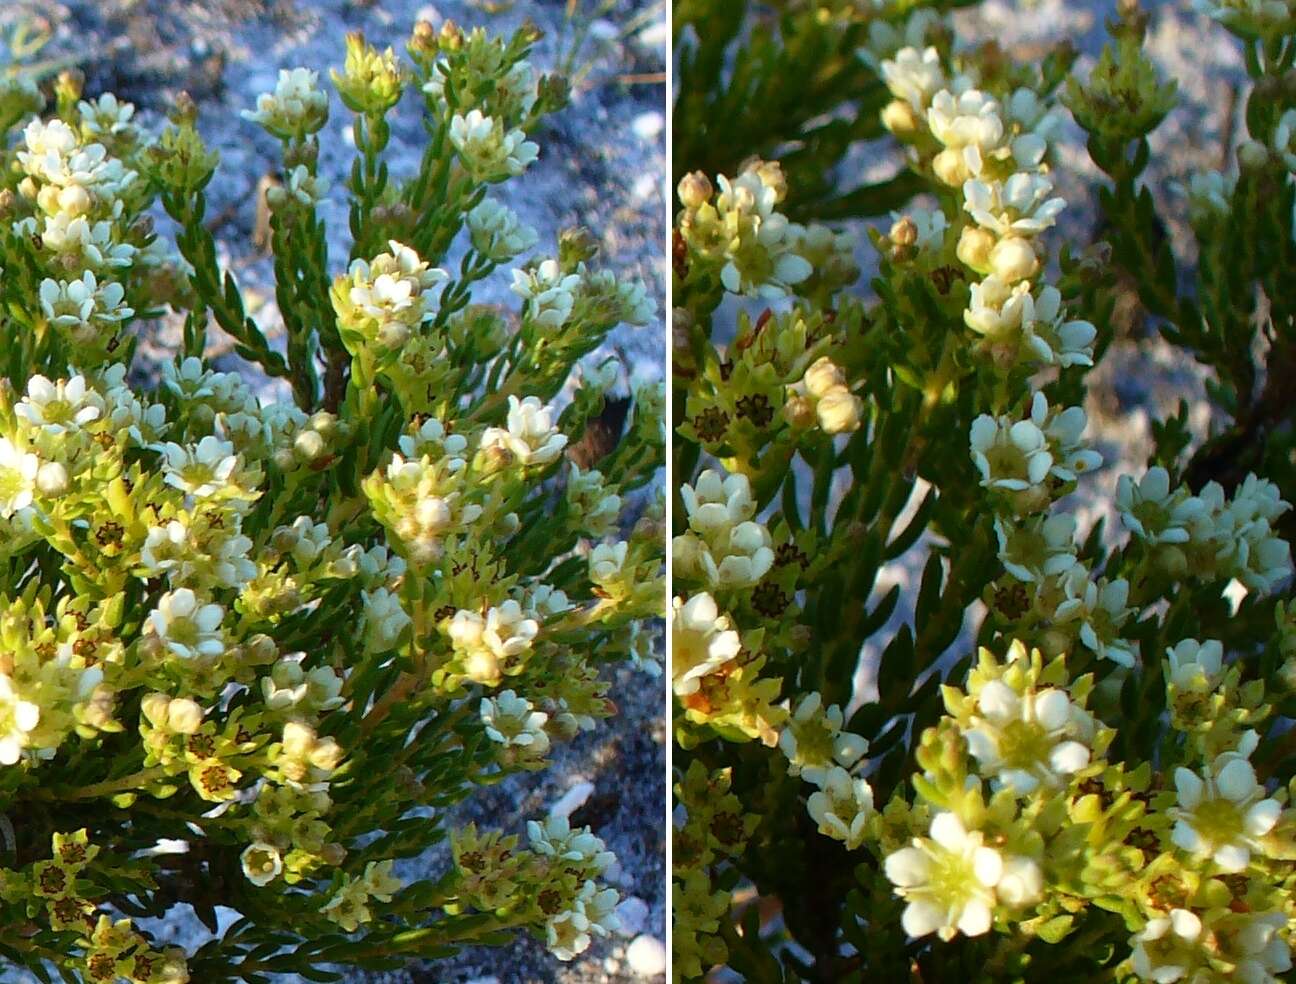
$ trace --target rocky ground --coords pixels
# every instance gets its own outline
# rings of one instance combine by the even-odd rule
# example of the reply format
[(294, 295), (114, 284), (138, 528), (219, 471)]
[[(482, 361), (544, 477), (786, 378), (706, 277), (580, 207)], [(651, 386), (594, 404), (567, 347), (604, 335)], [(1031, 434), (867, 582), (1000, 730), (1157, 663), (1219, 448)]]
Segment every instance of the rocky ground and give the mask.
[[(362, 29), (372, 41), (401, 48), (416, 18), (508, 31), (529, 17), (546, 32), (531, 60), (544, 72), (560, 68), (577, 80), (572, 105), (536, 136), (542, 159), (509, 188), (508, 203), (551, 244), (561, 229), (580, 224), (592, 230), (602, 245), (602, 260), (626, 277), (646, 280), (664, 308), (664, 63), (667, 34), (664, 0), (546, 0), (528, 3), (504, 0), (66, 0), (8, 0), (0, 5), (0, 26), (31, 15), (49, 23), (56, 35), (45, 54), (67, 59), (85, 73), (87, 94), (111, 91), (137, 104), (145, 123), (157, 126), (181, 90), (197, 100), (204, 139), (222, 155), (208, 206), (224, 262), (235, 272), (259, 323), (275, 326), (270, 260), (252, 245), (257, 183), (277, 164), (278, 143), (237, 115), (273, 86), (278, 68), (304, 66), (322, 72), (341, 63), (345, 33)], [(566, 747), (548, 772), (497, 786), (454, 819), (513, 828), (559, 803), (606, 840), (621, 860), (613, 879), (625, 897), (630, 935), (600, 944), (572, 964), (558, 965), (540, 945), (525, 939), (506, 949), (466, 951), (460, 958), (394, 975), (356, 975), (353, 981), (527, 984), (606, 984), (659, 977), (633, 968), (650, 968), (665, 935), (663, 684), (640, 673), (613, 673), (611, 694), (622, 712), (609, 726)], [(352, 155), (346, 116), (338, 102), (322, 138), (321, 168), (335, 186), (322, 210), (334, 234), (334, 255), (346, 255), (343, 185)], [(622, 358), (627, 383), (662, 377), (662, 325), (616, 332), (604, 350)], [(396, 177), (413, 171), (421, 151), (417, 106), (408, 101), (396, 109), (390, 163)], [(180, 941), (202, 940), (202, 929), (181, 917), (165, 929)], [(507, 300), (507, 278), (499, 275), (481, 300)], [(150, 346), (163, 356), (175, 328), (164, 324)], [(424, 862), (436, 870), (446, 859), (435, 855)]]

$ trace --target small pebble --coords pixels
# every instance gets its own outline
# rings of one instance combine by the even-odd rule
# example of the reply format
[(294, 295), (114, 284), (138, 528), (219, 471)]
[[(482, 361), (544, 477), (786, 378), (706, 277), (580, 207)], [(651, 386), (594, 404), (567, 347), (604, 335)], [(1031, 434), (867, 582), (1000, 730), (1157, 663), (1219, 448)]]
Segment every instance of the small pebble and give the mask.
[(616, 914), (620, 923), (619, 933), (626, 937), (636, 937), (643, 933), (648, 919), (649, 909), (646, 903), (641, 899), (635, 896), (629, 896), (621, 901), (616, 910)]
[(647, 141), (653, 140), (663, 132), (665, 124), (664, 115), (659, 111), (654, 110), (639, 114), (632, 122), (631, 126), (636, 135), (642, 140)]
[(639, 977), (648, 978), (664, 974), (667, 964), (666, 948), (663, 942), (647, 934), (638, 936), (627, 949), (627, 961), (632, 971)]

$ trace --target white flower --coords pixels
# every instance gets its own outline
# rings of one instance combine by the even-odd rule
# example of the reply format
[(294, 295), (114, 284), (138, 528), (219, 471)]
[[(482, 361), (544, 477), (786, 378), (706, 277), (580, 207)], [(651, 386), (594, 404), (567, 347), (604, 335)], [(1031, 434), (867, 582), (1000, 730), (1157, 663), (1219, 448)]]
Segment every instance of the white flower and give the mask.
[[(896, 51), (893, 58), (881, 61), (881, 75), (891, 93), (897, 98), (905, 101), (917, 112), (925, 112), (934, 95), (945, 87), (946, 79), (939, 53), (934, 47), (927, 47), (921, 53), (914, 47), (906, 47)], [(882, 22), (876, 21), (869, 28)]]
[(344, 291), (350, 311), (340, 312), (370, 339), (382, 347), (393, 350), (403, 345), (414, 328), (435, 315), (429, 307), (428, 291), (448, 280), (448, 274), (442, 269), (429, 267), (413, 249), (395, 240), (389, 240), (389, 252), (380, 254), (369, 262), (359, 259), (352, 262), (342, 283), (351, 285)]
[(1133, 950), (1131, 960), (1134, 973), (1144, 980), (1165, 984), (1187, 979), (1190, 972), (1202, 962), (1204, 955), (1199, 945), (1202, 929), (1201, 919), (1189, 910), (1175, 908), (1166, 916), (1159, 916), (1150, 920), (1142, 931), (1131, 939)]
[(617, 890), (608, 888), (600, 890), (592, 879), (586, 879), (578, 896), (591, 932), (595, 935), (605, 938), (622, 926), (616, 911), (620, 899)]
[(225, 612), (221, 605), (214, 603), (201, 604), (194, 592), (187, 587), (163, 594), (148, 618), (148, 626), (170, 652), (184, 659), (220, 657), (225, 651), (225, 642), (221, 627)]
[(1047, 516), (1033, 516), (1015, 524), (998, 515), (995, 519), (995, 528), (1000, 547), (999, 558), (1007, 571), (1020, 580), (1029, 583), (1037, 583), (1047, 577), (1067, 572), (1076, 561), (1076, 546), (1074, 539), (1076, 524), (1074, 516), (1062, 512)]
[(457, 471), (464, 467), (462, 456), (466, 450), (468, 442), (463, 435), (450, 433), (442, 421), (434, 417), (427, 417), (413, 435), (403, 435), (399, 438), (398, 445), (403, 453), (410, 459), (417, 459), (426, 456), (436, 461), (444, 457), (458, 460), (458, 464), (448, 463), (450, 470)]
[(14, 407), (15, 415), (28, 427), (54, 437), (82, 428), (103, 416), (105, 407), (102, 399), (95, 390), (88, 388), (84, 376), (77, 375), (68, 380), (53, 382), (41, 375), (35, 375), (28, 383), (27, 396)]
[(480, 705), (480, 715), (487, 738), (506, 747), (515, 747), (533, 756), (541, 757), (548, 751), (550, 742), (544, 727), (548, 720), (548, 714), (533, 709), (533, 705), (526, 699), (518, 696), (513, 690), (506, 690), (491, 698), (484, 698)]
[(927, 110), (927, 122), (932, 134), (946, 149), (940, 152), (933, 161), (933, 168), (941, 181), (952, 186), (960, 186), (970, 178), (980, 174), (987, 157), (1000, 157), (1005, 131), (997, 100), (977, 89), (968, 89), (956, 94), (946, 89), (935, 93)]
[(1021, 87), (1013, 92), (1003, 106), (1005, 124), (1014, 135), (1011, 142), (1013, 160), (1018, 166), (1027, 169), (1037, 169), (1044, 159), (1049, 141), (1060, 120), (1033, 89)]
[(534, 247), (539, 239), (536, 230), (521, 223), (516, 213), (498, 200), (488, 197), (467, 213), (466, 222), (472, 244), (477, 251), (496, 263), (505, 262)]
[(1006, 182), (969, 180), (963, 186), (965, 200), (964, 206), (978, 225), (1001, 237), (1017, 236), (1028, 237), (1037, 235), (1054, 224), (1056, 217), (1066, 205), (1061, 197), (1048, 198), (1053, 184), (1039, 174), (1015, 173)]
[(587, 867), (591, 872), (602, 874), (615, 859), (614, 855), (605, 849), (604, 842), (592, 833), (588, 826), (572, 830), (568, 818), (560, 816), (549, 816), (543, 821), (527, 821), (527, 828), (529, 844), (532, 851), (542, 856)]
[(1020, 796), (1029, 795), (1042, 786), (1052, 790), (1063, 787), (1069, 777), (1089, 765), (1091, 751), (1087, 743), (1092, 739), (1093, 724), (1089, 715), (1071, 700), (1066, 691), (1054, 687), (1019, 693), (1000, 679), (986, 682), (977, 696), (977, 708), (965, 733), (970, 752), (985, 772)]
[(1066, 320), (1061, 307), (1061, 294), (1054, 286), (1043, 286), (1037, 294), (1032, 294), (1032, 285), (1025, 280), (1011, 286), (997, 276), (991, 275), (972, 285), (969, 304), (964, 313), (965, 324), (986, 339), (1002, 364), (1011, 365), (1021, 358), (1035, 359), (1043, 364), (1064, 367), (1092, 364), (1096, 329), (1089, 321)]
[(843, 842), (848, 850), (856, 850), (864, 842), (867, 822), (874, 812), (873, 791), (864, 778), (853, 778), (843, 767), (833, 767), (825, 773), (819, 790), (809, 796), (807, 803), (808, 814), (816, 821), (820, 833)]
[(1167, 649), (1168, 669), (1167, 678), (1180, 692), (1206, 694), (1213, 692), (1218, 686), (1223, 676), (1223, 646), (1219, 641), (1209, 640), (1200, 643), (1194, 639), (1185, 639)]
[(460, 609), (452, 619), (448, 629), (453, 647), (464, 655), (465, 671), (468, 678), (485, 685), (493, 685), (498, 682), (504, 668), (502, 664), (516, 661), (518, 657), (529, 651), (539, 631), (539, 622), (527, 614), (516, 599), (508, 599), (498, 606), (490, 608), (485, 617), (474, 611)]
[(175, 443), (168, 443), (161, 447), (164, 455), (163, 468), (166, 483), (198, 499), (210, 497), (226, 486), (238, 466), (238, 461), (231, 443), (210, 435), (201, 439), (197, 445), (184, 447)]
[(1006, 417), (996, 418), (983, 414), (973, 421), (970, 432), (972, 458), (982, 477), (982, 485), (988, 488), (1014, 492), (1022, 492), (1041, 486), (1048, 477), (1054, 462), (1044, 431), (1033, 420), (1013, 421)]
[(133, 120), (135, 107), (132, 103), (121, 101), (112, 93), (103, 93), (93, 102), (80, 100), (77, 105), (83, 131), (94, 137), (114, 137), (133, 134), (136, 130)]
[(385, 652), (394, 647), (402, 632), (412, 621), (403, 608), (399, 597), (384, 587), (379, 587), (374, 590), (362, 592), (366, 646), (373, 652)]
[(245, 875), (255, 886), (262, 887), (268, 884), (282, 873), (283, 865), (279, 849), (273, 845), (262, 841), (258, 841), (249, 845), (241, 854), (242, 867)]
[(999, 852), (983, 845), (983, 835), (978, 831), (968, 832), (954, 813), (940, 812), (932, 819), (929, 838), (915, 838), (912, 845), (889, 854), (883, 863), (886, 876), (896, 887), (896, 893), (908, 903), (902, 918), (902, 927), (911, 938), (918, 938), (935, 932), (947, 942), (960, 932), (968, 936), (983, 935), (992, 927), (995, 889), (1004, 874), (1004, 861)]
[(716, 176), (720, 191), (715, 202), (716, 212), (729, 240), (725, 252), (726, 263), (721, 271), (722, 284), (728, 292), (767, 299), (778, 299), (788, 295), (792, 286), (807, 279), (814, 272), (809, 262), (796, 252), (801, 230), (773, 209), (779, 198), (778, 185), (765, 182), (758, 169), (748, 169), (732, 180), (723, 175)]
[(687, 513), (689, 528), (704, 536), (714, 532), (728, 529), (753, 517), (757, 505), (752, 497), (750, 482), (746, 475), (739, 473), (725, 474), (709, 469), (702, 472), (692, 486), (685, 484), (680, 487), (680, 494)]
[[(46, 217), (39, 235), (42, 248), (58, 255), (74, 269), (104, 270), (110, 268), (131, 267), (138, 249), (129, 243), (114, 241), (114, 225), (106, 220), (91, 223), (84, 215), (73, 216), (69, 211)], [(37, 232), (35, 218), (29, 218), (15, 225), (15, 230), (29, 236)], [(115, 305), (105, 303), (109, 309)], [(105, 286), (105, 298), (109, 289)]]
[(713, 586), (739, 588), (754, 586), (772, 567), (775, 560), (770, 533), (763, 524), (748, 520), (734, 527), (725, 535), (712, 538), (708, 549), (704, 549), (696, 555), (707, 578)]
[(62, 463), (55, 461), (43, 463), (38, 470), (36, 480), (36, 488), (44, 497), (53, 498), (63, 495), (67, 491), (69, 480), (67, 470)]
[(1013, 908), (1022, 908), (1036, 903), (1042, 898), (1044, 889), (1043, 874), (1039, 864), (1031, 859), (1019, 856), (1010, 856), (1005, 859), (1003, 874), (996, 888), (998, 901)]
[(620, 320), (632, 326), (645, 326), (651, 323), (657, 312), (656, 300), (642, 281), (631, 281), (619, 280), (616, 286), (617, 297), (620, 303)]
[(538, 156), (538, 145), (527, 140), (522, 130), (516, 129), (505, 132), (503, 122), (484, 115), (480, 110), (474, 109), (465, 115), (456, 114), (451, 121), (449, 137), (465, 168), (475, 179), (483, 181), (497, 181), (521, 174)]
[(0, 517), (7, 519), (32, 504), (36, 478), (40, 465), (39, 459), (35, 454), (20, 450), (8, 437), (0, 437)]
[(487, 428), (482, 437), (482, 448), (501, 447), (511, 452), (516, 463), (522, 466), (550, 464), (558, 458), (567, 443), (567, 437), (558, 430), (553, 420), (554, 415), (551, 407), (542, 404), (538, 398), (531, 396), (522, 400), (510, 395), (506, 430), (498, 427)]
[(1053, 459), (1050, 473), (1062, 482), (1074, 482), (1080, 474), (1092, 471), (1102, 464), (1101, 454), (1083, 445), (1082, 436), (1087, 424), (1087, 417), (1082, 407), (1072, 407), (1054, 411), (1049, 408), (1047, 399), (1042, 392), (1037, 392), (1032, 400), (1031, 420), (1048, 437)]
[(20, 698), (14, 689), (10, 677), (0, 672), (0, 764), (12, 765), (18, 762), (24, 748), (28, 746), (30, 740), (28, 736), (39, 724), (40, 710), (38, 705)]
[(305, 700), (308, 690), (305, 674), (298, 661), (290, 659), (281, 659), (274, 664), (269, 675), (261, 679), (261, 688), (266, 707), (272, 710), (284, 710), (294, 708)]
[(589, 921), (585, 915), (582, 904), (578, 901), (572, 909), (563, 911), (549, 918), (546, 923), (546, 946), (554, 957), (563, 962), (570, 961), (589, 947), (591, 942)]
[(527, 269), (514, 269), (511, 291), (528, 301), (527, 317), (537, 325), (557, 330), (566, 324), (573, 311), (576, 292), (580, 289), (581, 281), (579, 274), (565, 274), (555, 259), (547, 259)]
[(240, 113), (243, 118), (263, 126), (268, 132), (283, 139), (300, 139), (322, 128), (328, 117), (328, 96), (319, 88), (318, 75), (315, 71), (300, 67), (292, 69), (280, 69), (274, 92), (260, 95), (257, 99), (255, 111), (244, 110)]
[(290, 199), (306, 207), (314, 207), (324, 200), (330, 187), (328, 179), (320, 175), (312, 174), (305, 165), (297, 165), (286, 175), (287, 179), (282, 187), (276, 186), (269, 188), (266, 193), (267, 202), (276, 208), (280, 207)]
[(629, 545), (626, 541), (620, 541), (614, 544), (598, 544), (591, 553), (588, 562), (590, 581), (597, 585), (607, 585), (619, 579), (625, 566)]
[(737, 657), (741, 650), (740, 638), (727, 615), (720, 614), (716, 603), (709, 593), (701, 593), (685, 601), (678, 597), (674, 599), (671, 620), (672, 643), (671, 664), (674, 692), (682, 698), (697, 692), (702, 679)]
[(42, 311), (54, 326), (68, 330), (73, 340), (79, 344), (92, 344), (105, 332), (116, 331), (122, 322), (134, 315), (134, 310), (124, 303), (124, 287), (118, 283), (106, 280), (101, 286), (92, 271), (86, 270), (79, 279), (67, 281), (43, 280), (39, 292)]
[(1057, 365), (1063, 368), (1079, 365), (1090, 367), (1093, 363), (1093, 345), (1098, 331), (1092, 323), (1082, 320), (1066, 320), (1061, 307), (1061, 294), (1055, 287), (1047, 285), (1023, 307), (1022, 324), (1025, 342), (1037, 358), (1046, 365)]
[(1191, 525), (1205, 513), (1205, 504), (1182, 488), (1171, 491), (1168, 472), (1163, 467), (1153, 466), (1136, 485), (1131, 477), (1123, 475), (1118, 479), (1116, 502), (1123, 524), (1129, 531), (1150, 544), (1181, 544), (1189, 541)]
[(1286, 929), (1288, 921), (1284, 912), (1263, 913), (1249, 913), (1241, 915), (1244, 925), (1233, 936), (1234, 944), (1240, 952), (1237, 962), (1237, 979), (1244, 984), (1278, 984), (1279, 978), (1275, 976), (1291, 970), (1292, 964), (1289, 946), (1280, 934)]
[(1125, 579), (1108, 580), (1103, 578), (1095, 582), (1082, 564), (1078, 563), (1059, 578), (1065, 597), (1058, 605), (1055, 612), (1056, 621), (1062, 624), (1072, 621), (1079, 621), (1079, 638), (1093, 653), (1128, 667), (1134, 666), (1135, 656), (1133, 644), (1120, 638), (1120, 628), (1133, 612), (1128, 606), (1129, 584)]
[(868, 741), (857, 735), (842, 731), (843, 713), (837, 704), (823, 709), (821, 695), (816, 690), (803, 697), (780, 736), (779, 747), (788, 760), (788, 774), (822, 786), (831, 770), (836, 766), (851, 767), (868, 751)]
[(1265, 798), (1265, 788), (1258, 783), (1254, 769), (1248, 759), (1259, 741), (1254, 731), (1243, 736), (1238, 751), (1221, 754), (1202, 776), (1186, 768), (1177, 768), (1174, 775), (1179, 804), (1170, 811), (1176, 822), (1171, 836), (1175, 844), (1192, 855), (1211, 858), (1220, 870), (1231, 873), (1245, 870), (1253, 852), (1264, 853), (1259, 839), (1271, 832), (1279, 817), (1282, 808), (1276, 799)]

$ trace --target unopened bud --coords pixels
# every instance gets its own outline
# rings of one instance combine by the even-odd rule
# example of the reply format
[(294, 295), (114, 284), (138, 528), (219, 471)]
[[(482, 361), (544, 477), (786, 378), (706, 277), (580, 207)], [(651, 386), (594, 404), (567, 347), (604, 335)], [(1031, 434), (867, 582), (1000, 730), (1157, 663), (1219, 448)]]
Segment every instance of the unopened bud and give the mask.
[(920, 118), (909, 102), (897, 99), (889, 103), (882, 111), (881, 118), (884, 126), (893, 134), (901, 139), (910, 136), (918, 131), (921, 124)]
[(996, 244), (996, 240), (993, 234), (978, 226), (967, 226), (963, 230), (956, 248), (956, 254), (960, 261), (979, 273), (987, 273), (990, 268), (990, 255)]
[(685, 207), (693, 209), (699, 208), (711, 198), (714, 192), (713, 186), (705, 174), (699, 170), (686, 175), (680, 180), (677, 190), (680, 201)]
[(916, 224), (909, 216), (903, 216), (893, 224), (889, 232), (889, 238), (894, 245), (902, 247), (913, 246), (918, 240), (918, 229)]

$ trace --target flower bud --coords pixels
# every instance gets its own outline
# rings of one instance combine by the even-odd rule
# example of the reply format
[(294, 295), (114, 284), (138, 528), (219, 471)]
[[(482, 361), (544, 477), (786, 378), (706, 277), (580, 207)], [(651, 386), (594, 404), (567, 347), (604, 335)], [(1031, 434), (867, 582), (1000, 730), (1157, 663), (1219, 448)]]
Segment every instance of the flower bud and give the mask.
[(932, 163), (933, 171), (938, 179), (950, 187), (960, 187), (970, 176), (961, 152), (953, 149), (946, 149), (937, 154)]
[(883, 110), (881, 116), (882, 123), (892, 134), (901, 139), (911, 136), (918, 131), (922, 121), (908, 101), (897, 99), (889, 103)]
[(956, 248), (956, 254), (959, 260), (979, 273), (987, 273), (990, 268), (990, 255), (997, 243), (993, 233), (978, 226), (967, 226), (963, 230)]
[(141, 711), (151, 724), (156, 728), (169, 728), (168, 717), (168, 711), (171, 700), (168, 696), (160, 693), (150, 693), (141, 700)]
[(815, 405), (814, 401), (805, 397), (792, 394), (784, 405), (783, 414), (790, 426), (800, 429), (808, 429), (814, 426), (817, 420)]
[(888, 237), (894, 246), (901, 247), (911, 247), (917, 242), (918, 232), (916, 223), (909, 216), (903, 216), (893, 224), (889, 232)]
[(243, 646), (245, 657), (245, 661), (253, 665), (268, 665), (274, 663), (278, 657), (278, 650), (272, 638), (264, 634), (258, 634), (249, 639)]
[(745, 173), (754, 173), (766, 187), (772, 189), (775, 194), (775, 204), (780, 204), (786, 199), (787, 191), (787, 180), (780, 163), (776, 161), (768, 161), (753, 157), (744, 163), (741, 170)]
[(187, 698), (178, 698), (170, 702), (167, 711), (167, 718), (170, 729), (179, 734), (191, 735), (197, 732), (201, 726), (203, 718), (203, 709), (194, 701)]
[(834, 388), (845, 384), (845, 376), (841, 369), (836, 365), (827, 356), (820, 358), (807, 369), (803, 380), (808, 393), (817, 398), (821, 398)]
[(681, 202), (686, 208), (697, 209), (710, 200), (713, 194), (713, 186), (705, 174), (699, 170), (684, 176), (678, 184), (678, 195)]
[(318, 432), (311, 430), (306, 430), (299, 433), (294, 440), (294, 451), (304, 460), (310, 462), (317, 460), (324, 455), (327, 449), (324, 438)]
[(830, 434), (852, 432), (859, 429), (863, 410), (862, 401), (843, 386), (836, 386), (819, 399), (816, 410), (821, 429)]
[(1031, 243), (1026, 239), (1019, 237), (1010, 237), (1000, 241), (990, 252), (990, 262), (992, 271), (1006, 283), (1014, 283), (1032, 277), (1038, 272), (1040, 265), (1039, 260)]
[(473, 650), (465, 661), (465, 673), (468, 678), (479, 684), (490, 686), (498, 682), (500, 678), (500, 670), (498, 658), (494, 653), (484, 647)]
[(60, 462), (48, 462), (41, 465), (37, 473), (36, 480), (37, 487), (44, 496), (52, 498), (63, 494), (68, 489), (68, 476), (65, 468)]

